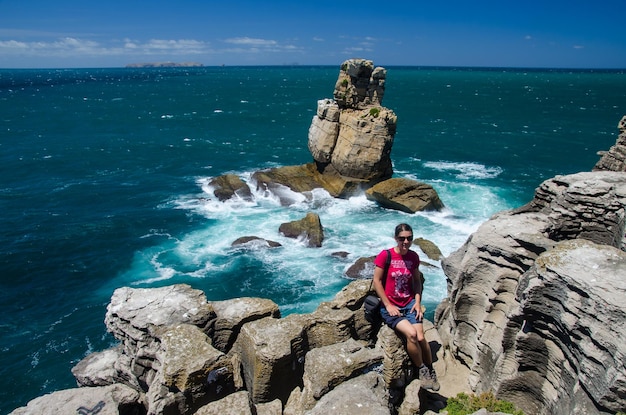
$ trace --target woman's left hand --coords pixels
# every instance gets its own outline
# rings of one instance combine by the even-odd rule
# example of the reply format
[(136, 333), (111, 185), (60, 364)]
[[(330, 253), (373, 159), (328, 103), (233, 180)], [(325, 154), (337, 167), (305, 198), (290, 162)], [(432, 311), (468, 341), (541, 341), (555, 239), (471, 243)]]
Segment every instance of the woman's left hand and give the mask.
[(421, 305), (416, 302), (413, 306), (411, 310), (412, 314), (414, 311), (416, 315), (418, 319), (418, 320), (423, 319), (423, 313)]

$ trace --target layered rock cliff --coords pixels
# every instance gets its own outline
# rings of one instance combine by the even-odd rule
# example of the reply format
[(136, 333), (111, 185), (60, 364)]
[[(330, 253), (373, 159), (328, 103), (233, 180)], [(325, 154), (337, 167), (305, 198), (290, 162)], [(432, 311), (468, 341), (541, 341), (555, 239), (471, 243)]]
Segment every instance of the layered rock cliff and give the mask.
[(326, 99), (318, 101), (317, 113), (314, 117), (309, 130), (308, 146), (320, 171), (366, 182), (377, 181), (391, 178), (393, 171), (390, 154), (396, 130), (397, 118), (393, 111), (382, 106), (386, 75), (386, 70), (380, 67), (374, 68), (373, 62), (361, 59), (353, 59), (343, 62), (333, 95), (335, 100)]
[[(626, 290), (625, 226), (626, 222), (626, 172), (596, 171), (556, 177), (541, 184), (531, 202), (521, 208), (496, 214), (473, 234), (462, 247), (441, 262), (448, 280), (448, 298), (438, 306), (435, 321), (445, 349), (470, 369), (469, 384), (473, 391), (496, 390), (499, 396), (512, 401), (529, 414), (613, 413), (626, 410), (626, 346), (622, 340), (626, 335), (626, 304), (623, 300)], [(625, 159), (612, 150), (611, 163), (601, 162), (603, 166), (621, 166)], [(621, 128), (617, 146), (626, 138)]]

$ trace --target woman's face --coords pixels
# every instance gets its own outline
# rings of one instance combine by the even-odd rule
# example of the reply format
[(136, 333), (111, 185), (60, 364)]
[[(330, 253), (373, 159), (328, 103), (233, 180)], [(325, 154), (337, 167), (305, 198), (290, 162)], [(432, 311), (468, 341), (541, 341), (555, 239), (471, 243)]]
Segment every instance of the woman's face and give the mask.
[(402, 255), (406, 254), (411, 246), (413, 238), (413, 235), (411, 231), (401, 231), (396, 237), (398, 252)]

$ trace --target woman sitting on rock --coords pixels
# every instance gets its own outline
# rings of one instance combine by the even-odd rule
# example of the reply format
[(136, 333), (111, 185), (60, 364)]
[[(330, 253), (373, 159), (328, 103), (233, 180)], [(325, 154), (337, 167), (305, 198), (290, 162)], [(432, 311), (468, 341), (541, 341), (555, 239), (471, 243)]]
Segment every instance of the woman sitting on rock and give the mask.
[[(416, 252), (409, 249), (413, 240), (413, 233), (410, 225), (403, 223), (396, 226), (395, 231), (396, 246), (378, 254), (374, 262), (375, 266), (373, 281), (375, 290), (381, 301), (380, 311), (384, 322), (390, 327), (405, 336), (407, 353), (418, 370), (418, 375), (423, 388), (435, 391), (439, 390), (439, 385), (436, 374), (432, 365), (432, 356), (430, 347), (424, 335), (423, 322), (423, 310), (421, 306), (421, 297), (423, 288), (421, 274), (419, 270), (420, 259)], [(388, 251), (390, 255), (390, 261), (387, 266)], [(386, 268), (388, 275), (383, 275)]]

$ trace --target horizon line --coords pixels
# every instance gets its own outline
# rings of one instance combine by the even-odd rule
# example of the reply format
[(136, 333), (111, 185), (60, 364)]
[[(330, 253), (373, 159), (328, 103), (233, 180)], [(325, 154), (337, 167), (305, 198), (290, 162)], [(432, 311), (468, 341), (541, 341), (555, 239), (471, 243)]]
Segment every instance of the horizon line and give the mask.
[[(206, 65), (201, 63), (191, 62), (183, 62), (179, 63), (175, 62), (166, 61), (162, 62), (130, 63), (123, 66), (94, 66), (58, 67), (54, 66), (48, 67), (0, 67), (0, 70), (57, 70), (122, 69), (134, 70), (139, 69), (190, 69), (240, 67), (340, 67), (342, 64), (303, 64), (295, 63), (273, 64), (222, 64)], [(375, 65), (375, 67), (392, 68), (436, 68), (449, 69), (453, 68), (462, 69), (496, 69), (501, 70), (505, 69), (512, 70), (552, 70), (575, 71), (625, 71), (626, 67), (569, 67), (565, 66), (561, 67), (539, 66), (496, 66), (474, 65), (436, 65), (428, 64), (422, 65), (392, 64), (390, 65)], [(151, 66), (149, 65), (172, 64), (171, 66)], [(195, 64), (187, 66), (185, 64)]]

